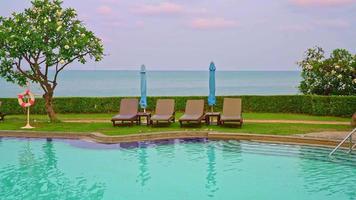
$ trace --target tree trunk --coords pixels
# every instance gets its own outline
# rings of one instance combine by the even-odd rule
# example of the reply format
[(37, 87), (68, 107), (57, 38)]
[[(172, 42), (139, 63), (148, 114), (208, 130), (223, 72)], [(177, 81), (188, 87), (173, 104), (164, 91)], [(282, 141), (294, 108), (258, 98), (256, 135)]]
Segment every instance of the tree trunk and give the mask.
[(45, 106), (48, 116), (49, 117), (51, 122), (57, 122), (58, 120), (56, 116), (56, 114), (53, 108), (53, 91), (54, 90), (50, 91), (44, 94), (43, 97), (45, 100)]

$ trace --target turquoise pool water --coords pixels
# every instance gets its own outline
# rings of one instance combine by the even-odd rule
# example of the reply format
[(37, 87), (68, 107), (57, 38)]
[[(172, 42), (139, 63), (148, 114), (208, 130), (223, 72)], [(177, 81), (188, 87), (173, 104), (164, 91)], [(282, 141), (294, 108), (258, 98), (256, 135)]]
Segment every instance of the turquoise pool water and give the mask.
[(132, 200), (136, 199), (155, 200), (159, 199), (172, 200), (196, 200), (213, 199), (226, 200), (233, 199), (314, 200), (349, 200), (356, 199), (356, 156), (339, 153), (335, 156), (334, 160), (330, 160), (327, 155), (330, 149), (291, 145), (269, 144), (239, 141), (209, 141), (204, 139), (190, 140), (171, 140), (155, 142), (126, 143), (111, 145), (103, 145), (84, 141), (68, 140), (16, 139), (1, 138), (0, 143), (0, 199), (105, 199)]

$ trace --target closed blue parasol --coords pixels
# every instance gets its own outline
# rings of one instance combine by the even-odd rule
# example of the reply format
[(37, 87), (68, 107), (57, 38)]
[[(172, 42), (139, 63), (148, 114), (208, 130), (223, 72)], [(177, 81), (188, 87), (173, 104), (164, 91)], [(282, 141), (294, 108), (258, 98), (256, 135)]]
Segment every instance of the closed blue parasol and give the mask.
[(145, 65), (143, 65), (141, 66), (140, 77), (141, 84), (140, 85), (141, 93), (140, 104), (141, 108), (143, 108), (145, 110), (147, 106), (147, 89), (146, 76), (146, 72)]
[(208, 102), (209, 106), (214, 106), (216, 104), (215, 87), (215, 72), (216, 68), (214, 63), (212, 61), (209, 68), (209, 91)]

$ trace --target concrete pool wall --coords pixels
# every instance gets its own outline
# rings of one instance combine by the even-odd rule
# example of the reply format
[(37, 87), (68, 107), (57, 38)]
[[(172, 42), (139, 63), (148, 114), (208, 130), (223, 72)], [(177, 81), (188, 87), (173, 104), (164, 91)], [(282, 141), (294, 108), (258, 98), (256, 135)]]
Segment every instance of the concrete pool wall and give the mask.
[[(311, 137), (304, 135), (283, 136), (279, 135), (265, 135), (259, 134), (237, 133), (226, 133), (203, 131), (180, 131), (134, 134), (115, 136), (109, 136), (99, 133), (90, 133), (68, 132), (49, 132), (27, 131), (0, 131), (0, 137), (32, 138), (42, 138), (65, 139), (76, 139), (87, 140), (100, 143), (111, 144), (127, 142), (150, 141), (173, 139), (205, 138), (215, 140), (241, 140), (276, 143), (298, 144), (320, 146), (334, 147), (341, 141), (336, 139), (326, 138)], [(344, 147), (348, 147), (348, 143), (345, 143)]]

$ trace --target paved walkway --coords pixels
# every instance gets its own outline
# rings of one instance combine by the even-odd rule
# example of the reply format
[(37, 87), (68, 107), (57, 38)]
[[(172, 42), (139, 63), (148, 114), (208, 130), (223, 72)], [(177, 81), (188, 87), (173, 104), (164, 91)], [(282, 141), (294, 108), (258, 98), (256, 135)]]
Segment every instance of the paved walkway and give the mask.
[[(339, 125), (348, 125), (351, 123), (349, 122), (331, 121), (324, 121), (306, 120), (257, 120), (251, 119), (249, 120), (244, 120), (244, 122), (255, 123), (278, 123), (297, 124), (320, 124)], [(98, 119), (70, 119), (66, 120), (62, 120), (65, 122), (78, 123), (111, 123), (111, 121), (110, 120)]]
[[(329, 139), (336, 140), (342, 140), (351, 132), (347, 131), (336, 131), (334, 132), (328, 131), (324, 132), (317, 132), (313, 133), (299, 134), (298, 135), (302, 137), (317, 138)], [(353, 141), (356, 142), (356, 137), (353, 137)]]
[(298, 124), (325, 124), (342, 125), (348, 125), (351, 123), (349, 122), (331, 121), (324, 121), (306, 120), (244, 120), (245, 122), (258, 123), (281, 123)]

